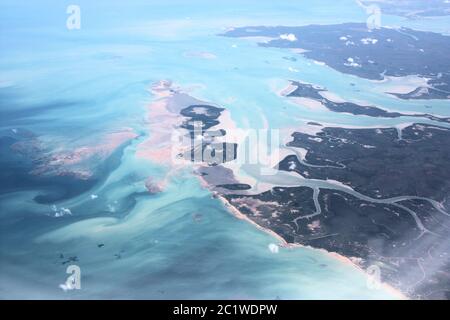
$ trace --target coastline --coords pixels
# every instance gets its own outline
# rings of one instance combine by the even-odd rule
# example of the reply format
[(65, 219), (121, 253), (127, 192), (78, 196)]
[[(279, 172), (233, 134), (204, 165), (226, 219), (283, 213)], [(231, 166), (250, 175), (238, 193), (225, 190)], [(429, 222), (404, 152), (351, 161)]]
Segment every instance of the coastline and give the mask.
[[(306, 246), (301, 244), (295, 243), (289, 243), (282, 237), (276, 233), (272, 230), (264, 227), (258, 224), (243, 214), (237, 209), (230, 204), (224, 197), (218, 195), (216, 197), (231, 214), (237, 218), (244, 221), (248, 222), (254, 226), (258, 229), (272, 236), (280, 242), (280, 246), (286, 248), (290, 249), (301, 248), (305, 248), (313, 250), (317, 250), (324, 253), (328, 256), (341, 262), (349, 266), (356, 268), (366, 276), (370, 276), (369, 275), (366, 270), (359, 265), (354, 262), (348, 257), (339, 254), (339, 253), (327, 251), (327, 250), (310, 246)], [(409, 300), (410, 298), (400, 290), (384, 282), (380, 282), (381, 288), (377, 289), (380, 290), (382, 288), (400, 300)]]
[[(297, 243), (290, 243), (277, 233), (270, 229), (264, 227), (260, 225), (241, 212), (228, 202), (229, 201), (216, 192), (212, 190), (210, 185), (204, 180), (202, 176), (198, 175), (198, 177), (202, 186), (210, 191), (214, 198), (220, 201), (224, 208), (237, 219), (246, 221), (261, 231), (266, 233), (273, 237), (279, 242), (281, 247), (290, 249), (301, 248), (305, 248), (313, 250), (317, 250), (338, 261), (344, 264), (355, 268), (366, 276), (369, 276), (366, 270), (349, 258), (338, 253), (325, 250), (326, 249), (316, 248), (311, 246), (307, 246)], [(409, 300), (410, 298), (400, 290), (382, 281), (379, 285), (385, 290), (400, 300)]]
[[(195, 174), (200, 182), (201, 186), (210, 191), (211, 195), (220, 202), (227, 211), (237, 218), (248, 222), (258, 229), (270, 235), (279, 242), (280, 246), (286, 248), (308, 248), (314, 250), (319, 250), (322, 252), (346, 265), (354, 267), (368, 277), (367, 271), (348, 257), (339, 254), (335, 252), (331, 252), (324, 249), (317, 248), (296, 243), (289, 243), (283, 237), (272, 230), (264, 227), (252, 220), (228, 202), (228, 200), (216, 191), (212, 185), (200, 174)], [(163, 116), (159, 119), (169, 119), (175, 116), (179, 122), (181, 115), (177, 115), (168, 109), (168, 103), (166, 99), (170, 99), (173, 92), (171, 92), (172, 84), (167, 81), (163, 81), (152, 87), (157, 90), (152, 90), (156, 97), (152, 104), (148, 108), (149, 113), (151, 113), (151, 106), (155, 107), (155, 102), (158, 109), (158, 116)], [(234, 122), (232, 121), (230, 112), (226, 108), (219, 119), (221, 121), (216, 126), (222, 126), (223, 129), (230, 130), (237, 129)], [(380, 285), (383, 289), (390, 293), (395, 297), (402, 300), (409, 299), (404, 293), (388, 284), (381, 281)], [(191, 166), (194, 168), (194, 172), (198, 172), (199, 168), (203, 167), (203, 164), (195, 165), (187, 161), (184, 165), (172, 163), (169, 173), (164, 180), (167, 185), (167, 178), (178, 168)], [(155, 124), (159, 127), (163, 126), (165, 129), (172, 128), (177, 124), (169, 120), (170, 124), (165, 124), (159, 121)], [(149, 122), (149, 129), (152, 130), (151, 125), (153, 123)], [(147, 160), (162, 160), (156, 159), (151, 157)], [(164, 112), (171, 117), (164, 117)]]

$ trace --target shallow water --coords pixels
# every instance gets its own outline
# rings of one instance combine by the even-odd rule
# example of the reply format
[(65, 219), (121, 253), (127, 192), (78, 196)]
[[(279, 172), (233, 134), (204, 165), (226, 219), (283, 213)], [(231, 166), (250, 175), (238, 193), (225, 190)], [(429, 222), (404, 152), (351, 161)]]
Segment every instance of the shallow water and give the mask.
[[(438, 115), (450, 115), (444, 103), (436, 101), (405, 102), (377, 92), (369, 81), (342, 74), (281, 49), (260, 48), (252, 41), (216, 36), (230, 26), (358, 22), (365, 22), (366, 14), (351, 1), (315, 1), (306, 5), (302, 2), (238, 1), (218, 5), (205, 1), (192, 1), (189, 7), (172, 0), (163, 2), (129, 1), (125, 4), (78, 1), (82, 11), (82, 30), (68, 31), (65, 27), (65, 5), (50, 1), (23, 2), (17, 1), (2, 1), (0, 13), (0, 98), (1, 110), (0, 131), (3, 135), (17, 128), (31, 130), (49, 150), (70, 149), (92, 144), (106, 133), (123, 128), (131, 128), (142, 136), (109, 157), (100, 169), (93, 185), (85, 186), (70, 196), (60, 194), (74, 183), (70, 178), (56, 182), (37, 179), (16, 186), (14, 181), (4, 180), (0, 197), (0, 298), (157, 298), (255, 298), (259, 299), (370, 298), (396, 298), (389, 291), (368, 289), (366, 276), (354, 267), (338, 260), (321, 251), (307, 248), (281, 248), (277, 254), (267, 249), (270, 243), (278, 243), (276, 238), (233, 216), (201, 186), (189, 170), (171, 180), (164, 193), (148, 196), (143, 183), (149, 177), (163, 178), (166, 168), (135, 157), (136, 147), (148, 134), (145, 123), (146, 108), (152, 98), (148, 90), (153, 82), (169, 78), (195, 97), (227, 108), (239, 128), (263, 128), (266, 121), (271, 128), (296, 128), (308, 120), (355, 126), (389, 126), (414, 121), (410, 118), (382, 119), (312, 110), (295, 105), (275, 94), (291, 79), (317, 83), (347, 99), (362, 100), (400, 111), (422, 111), (431, 104)], [(82, 289), (65, 292), (58, 287), (66, 278), (67, 258), (76, 256), (82, 273)], [(384, 23), (444, 32), (449, 18), (433, 19), (424, 23), (385, 16)], [(54, 218), (53, 206), (71, 209), (72, 215)], [(32, 164), (17, 165), (15, 170), (26, 173)], [(35, 202), (38, 195), (48, 195), (47, 201)], [(212, 54), (216, 58), (202, 59), (201, 52)], [(2, 163), (12, 163), (2, 152)], [(285, 56), (298, 58), (295, 62), (284, 60)]]

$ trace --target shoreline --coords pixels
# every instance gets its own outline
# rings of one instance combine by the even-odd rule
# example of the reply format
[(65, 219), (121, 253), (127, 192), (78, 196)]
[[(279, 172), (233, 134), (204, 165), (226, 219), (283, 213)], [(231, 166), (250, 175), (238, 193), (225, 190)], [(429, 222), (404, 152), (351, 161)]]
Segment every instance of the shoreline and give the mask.
[[(197, 176), (200, 182), (203, 187), (210, 191), (213, 198), (218, 200), (231, 215), (240, 220), (248, 222), (259, 230), (268, 234), (276, 239), (281, 247), (289, 249), (303, 248), (320, 251), (329, 257), (339, 261), (344, 264), (355, 268), (360, 272), (362, 272), (367, 278), (369, 275), (365, 269), (353, 261), (348, 257), (342, 255), (336, 252), (329, 251), (325, 249), (308, 246), (297, 243), (288, 243), (282, 236), (270, 229), (260, 225), (241, 212), (228, 202), (224, 197), (213, 190), (211, 190), (211, 186), (204, 180), (202, 176), (198, 175)], [(380, 290), (382, 289), (388, 292), (398, 299), (401, 300), (411, 300), (408, 296), (398, 289), (385, 282), (380, 282), (380, 288), (375, 290)]]
[[(381, 111), (389, 113), (396, 113), (400, 114), (397, 118), (405, 117), (426, 118), (427, 115), (442, 119), (448, 118), (447, 116), (431, 112), (405, 110), (388, 108), (384, 106), (373, 104), (369, 102), (359, 100), (355, 101), (345, 99), (330, 91), (324, 88), (324, 91), (320, 92), (320, 95), (324, 98), (334, 103), (351, 103), (363, 107), (367, 107), (379, 109)], [(289, 97), (289, 95), (297, 89), (297, 88), (290, 79), (290, 84), (275, 93), (282, 98), (287, 98), (292, 104), (312, 110), (331, 112), (337, 112), (328, 108), (320, 101), (309, 97), (303, 97), (295, 96)], [(400, 92), (387, 92), (383, 91), (384, 94), (390, 95), (398, 99), (400, 99), (394, 96)], [(361, 116), (375, 117), (373, 116), (363, 114)], [(354, 113), (345, 112), (340, 112), (352, 115)], [(309, 82), (304, 84), (310, 84)]]
[[(354, 262), (348, 257), (342, 255), (336, 252), (327, 251), (326, 249), (311, 247), (313, 246), (307, 246), (297, 243), (291, 243), (287, 242), (284, 238), (272, 230), (264, 227), (258, 224), (249, 218), (244, 214), (234, 207), (224, 198), (220, 195), (217, 195), (216, 199), (218, 199), (223, 205), (232, 215), (241, 220), (247, 221), (258, 229), (272, 236), (276, 239), (281, 243), (280, 247), (291, 249), (300, 248), (304, 248), (313, 250), (317, 250), (325, 254), (330, 257), (339, 261), (349, 266), (356, 268), (366, 276), (370, 276), (369, 275), (364, 268)], [(380, 288), (374, 290), (380, 290), (382, 289), (390, 293), (395, 297), (401, 300), (411, 300), (408, 296), (398, 289), (384, 282), (380, 282)]]
[[(194, 174), (198, 179), (202, 187), (209, 191), (212, 197), (220, 201), (224, 208), (236, 218), (249, 222), (251, 224), (259, 230), (268, 234), (278, 241), (280, 246), (288, 249), (303, 248), (307, 248), (313, 250), (318, 250), (330, 257), (355, 268), (366, 276), (368, 276), (366, 270), (349, 258), (335, 252), (331, 252), (321, 248), (317, 248), (296, 243), (288, 243), (282, 236), (270, 229), (262, 226), (252, 220), (246, 215), (242, 213), (232, 205), (221, 194), (214, 190), (214, 186), (209, 183), (200, 174)], [(159, 102), (161, 103), (159, 110), (164, 112), (171, 113), (167, 108), (167, 100), (171, 95), (170, 89), (173, 83), (161, 81), (158, 85), (153, 86), (153, 92), (156, 96), (156, 100), (149, 106), (148, 110), (151, 114), (151, 106)], [(390, 293), (395, 297), (402, 300), (409, 299), (403, 292), (386, 283), (381, 282), (378, 290), (383, 289)], [(236, 129), (235, 123), (232, 121), (230, 112), (225, 109), (219, 120), (224, 120), (224, 123), (220, 122), (216, 126), (223, 125), (225, 130)], [(204, 167), (203, 163), (198, 165), (194, 165), (194, 172), (198, 173), (198, 168)], [(173, 163), (172, 166), (171, 173), (182, 165), (177, 166)], [(190, 162), (181, 166), (186, 167), (193, 166)], [(180, 119), (181, 115), (176, 115), (176, 118)], [(158, 123), (159, 126), (165, 126), (162, 123)], [(160, 113), (157, 115), (161, 116), (164, 115)], [(154, 123), (150, 122), (149, 127)], [(163, 180), (167, 183), (167, 179)], [(171, 174), (169, 173), (166, 179)]]

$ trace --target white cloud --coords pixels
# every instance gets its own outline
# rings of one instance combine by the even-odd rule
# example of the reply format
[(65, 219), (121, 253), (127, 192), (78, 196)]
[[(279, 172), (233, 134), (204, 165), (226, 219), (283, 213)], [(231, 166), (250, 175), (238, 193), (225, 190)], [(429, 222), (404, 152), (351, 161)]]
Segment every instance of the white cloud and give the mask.
[(296, 168), (296, 163), (294, 161), (290, 161), (289, 164), (289, 170), (295, 170)]
[(63, 284), (60, 284), (59, 286), (62, 290), (66, 292), (67, 291), (75, 289), (75, 285), (72, 283), (70, 282), (72, 281), (67, 280), (67, 282)]
[(70, 209), (62, 207), (58, 210), (58, 209), (55, 204), (54, 206), (53, 204), (52, 209), (54, 212), (54, 217), (58, 218), (61, 217), (68, 215), (72, 215), (72, 213)]
[(291, 34), (284, 34), (280, 35), (280, 38), (284, 40), (288, 40), (289, 41), (294, 42), (298, 40), (296, 36), (294, 34), (290, 33)]
[(369, 44), (375, 44), (379, 41), (377, 39), (369, 38), (364, 38), (360, 40), (362, 41), (361, 42), (366, 45)]
[(353, 58), (349, 57), (347, 60), (347, 61), (344, 65), (352, 67), (361, 67), (361, 65), (355, 62)]

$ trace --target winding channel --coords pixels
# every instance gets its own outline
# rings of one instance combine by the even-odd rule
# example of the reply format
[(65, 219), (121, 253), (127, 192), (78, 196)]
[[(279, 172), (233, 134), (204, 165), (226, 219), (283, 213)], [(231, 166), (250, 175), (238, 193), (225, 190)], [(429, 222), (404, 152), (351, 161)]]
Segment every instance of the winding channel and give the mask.
[[(356, 191), (349, 186), (345, 185), (338, 181), (330, 180), (308, 179), (295, 172), (277, 171), (272, 175), (264, 175), (260, 173), (261, 166), (249, 165), (242, 165), (241, 170), (258, 181), (255, 187), (249, 190), (238, 192), (235, 194), (252, 195), (256, 195), (269, 190), (274, 187), (308, 187), (314, 190), (313, 197), (314, 203), (316, 208), (316, 212), (310, 215), (296, 218), (293, 223), (297, 224), (297, 219), (306, 219), (315, 217), (322, 213), (318, 198), (321, 189), (326, 189), (340, 191), (355, 197), (361, 200), (377, 204), (386, 204), (393, 205), (405, 211), (411, 215), (421, 233), (418, 238), (420, 238), (424, 233), (437, 234), (427, 229), (423, 224), (416, 212), (398, 203), (410, 200), (418, 200), (425, 201), (432, 205), (437, 211), (446, 216), (450, 217), (449, 213), (445, 211), (441, 203), (429, 198), (417, 196), (400, 196), (382, 199), (378, 199), (367, 196)], [(264, 190), (259, 187), (262, 184), (264, 185)]]

